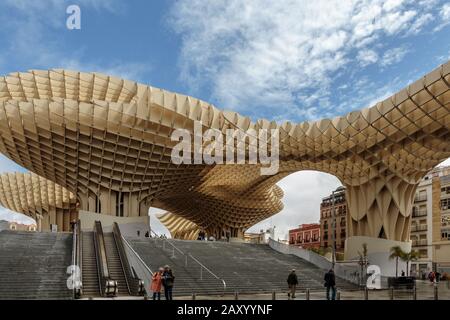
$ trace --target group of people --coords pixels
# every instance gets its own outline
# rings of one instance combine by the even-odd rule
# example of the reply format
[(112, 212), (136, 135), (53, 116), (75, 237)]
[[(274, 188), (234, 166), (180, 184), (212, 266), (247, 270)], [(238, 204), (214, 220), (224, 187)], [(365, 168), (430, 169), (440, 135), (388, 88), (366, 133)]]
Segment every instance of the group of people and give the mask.
[(151, 288), (150, 288), (153, 293), (153, 300), (161, 300), (161, 290), (164, 289), (165, 300), (172, 300), (172, 294), (174, 283), (175, 278), (171, 269), (168, 265), (164, 266), (165, 267), (160, 267), (158, 271), (153, 273), (152, 278)]
[[(161, 234), (160, 236), (155, 235), (155, 237), (163, 239), (167, 239), (167, 236), (165, 234)], [(146, 231), (144, 235), (147, 238), (152, 238), (152, 236), (149, 231)], [(141, 231), (139, 230), (136, 231), (137, 237), (140, 237), (141, 233)]]
[(430, 272), (429, 272), (428, 276), (428, 280), (432, 283), (436, 283), (440, 281), (441, 275), (439, 272), (432, 271)]
[[(324, 281), (324, 286), (326, 289), (326, 299), (329, 300), (335, 300), (336, 298), (336, 282), (335, 275), (333, 269), (330, 269), (326, 274), (325, 272)], [(295, 272), (295, 269), (292, 269), (287, 279), (288, 287), (289, 287), (288, 296), (290, 298), (295, 299), (296, 288), (299, 282), (298, 283), (298, 278)]]

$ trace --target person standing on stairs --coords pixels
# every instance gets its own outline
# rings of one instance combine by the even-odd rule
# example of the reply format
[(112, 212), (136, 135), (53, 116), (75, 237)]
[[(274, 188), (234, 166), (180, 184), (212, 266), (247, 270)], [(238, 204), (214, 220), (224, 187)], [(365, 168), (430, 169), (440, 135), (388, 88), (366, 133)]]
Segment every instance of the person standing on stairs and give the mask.
[(172, 297), (172, 292), (175, 278), (172, 271), (168, 265), (167, 264), (164, 268), (164, 271), (162, 279), (163, 279), (163, 284), (165, 296), (166, 300), (173, 300)]
[(164, 272), (164, 268), (160, 267), (162, 268), (159, 268), (159, 271), (153, 273), (152, 277), (151, 290), (153, 293), (153, 300), (156, 300), (156, 297), (158, 297), (158, 300), (161, 300), (161, 293), (162, 281), (162, 277)]
[(289, 287), (288, 296), (289, 297), (291, 297), (292, 294), (292, 299), (295, 299), (296, 287), (298, 284), (298, 278), (295, 272), (295, 269), (292, 269), (287, 279), (288, 287)]
[[(331, 269), (325, 274), (324, 279), (325, 282), (324, 285), (326, 288), (326, 299), (329, 300), (335, 300), (336, 296), (336, 286), (334, 270), (332, 269)], [(331, 298), (330, 295), (330, 290), (331, 292)]]

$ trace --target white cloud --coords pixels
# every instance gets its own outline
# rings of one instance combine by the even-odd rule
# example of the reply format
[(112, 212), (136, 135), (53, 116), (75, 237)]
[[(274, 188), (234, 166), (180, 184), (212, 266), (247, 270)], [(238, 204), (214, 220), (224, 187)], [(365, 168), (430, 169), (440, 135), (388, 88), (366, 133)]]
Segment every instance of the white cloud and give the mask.
[(434, 17), (433, 14), (429, 13), (425, 13), (425, 14), (420, 15), (411, 25), (409, 30), (407, 34), (409, 35), (413, 34), (417, 34), (422, 31), (423, 27), (433, 20)]
[(393, 48), (388, 50), (384, 53), (380, 62), (381, 66), (386, 66), (400, 62), (408, 52), (408, 49), (405, 47), (399, 47), (397, 48)]
[(367, 46), (375, 44), (383, 46), (380, 40), (390, 36), (405, 35), (412, 27), (417, 33), (430, 17), (426, 16), (427, 4), (415, 5), (414, 1), (384, 0), (341, 1), (337, 0), (299, 1), (290, 0), (267, 2), (263, 5), (258, 0), (240, 1), (235, 0), (225, 1), (179, 0), (173, 7), (170, 23), (182, 37), (182, 51), (180, 61), (182, 80), (190, 84), (192, 90), (206, 86), (211, 88), (211, 98), (225, 108), (231, 108), (252, 116), (264, 114), (293, 115), (304, 115), (315, 114), (314, 107), (327, 105), (334, 74), (350, 66), (354, 59), (361, 58), (362, 64), (367, 65), (376, 61), (375, 49)]
[(441, 11), (441, 13), (440, 13), (443, 20), (450, 20), (450, 4), (448, 3), (444, 5), (443, 4)]
[(450, 158), (448, 158), (448, 159), (440, 163), (439, 166), (450, 166)]
[(406, 1), (403, 0), (387, 0), (389, 1), (385, 1), (385, 3), (383, 5), (383, 9), (389, 12), (390, 11), (391, 11), (398, 8), (399, 7)]
[(104, 63), (93, 63), (92, 61), (88, 63), (83, 63), (78, 60), (74, 59), (68, 60), (61, 58), (58, 66), (65, 69), (89, 72), (97, 72), (119, 77), (130, 80), (144, 82), (143, 75), (151, 70), (151, 67), (148, 65), (143, 63), (125, 62), (115, 61), (117, 62), (111, 62), (105, 65)]
[(445, 3), (441, 8), (440, 13), (441, 23), (433, 30), (436, 32), (441, 30), (445, 27), (450, 24), (450, 3)]
[(33, 219), (20, 213), (17, 213), (7, 209), (0, 207), (0, 220), (15, 222), (28, 225), (31, 224), (36, 224), (36, 221)]
[(367, 50), (362, 50), (358, 52), (357, 58), (361, 65), (362, 66), (366, 66), (370, 64), (376, 63), (378, 60), (378, 55), (374, 50), (366, 49)]
[(284, 191), (284, 195), (283, 202), (285, 206), (281, 212), (257, 224), (248, 230), (251, 232), (258, 232), (262, 229), (265, 230), (270, 227), (275, 226), (276, 233), (275, 236), (285, 240), (289, 229), (291, 229), (303, 223), (318, 223), (320, 219), (320, 205), (322, 198), (328, 196), (332, 191), (341, 185), (340, 181), (335, 177), (331, 175), (315, 171), (301, 171), (292, 174), (280, 181), (278, 184)]

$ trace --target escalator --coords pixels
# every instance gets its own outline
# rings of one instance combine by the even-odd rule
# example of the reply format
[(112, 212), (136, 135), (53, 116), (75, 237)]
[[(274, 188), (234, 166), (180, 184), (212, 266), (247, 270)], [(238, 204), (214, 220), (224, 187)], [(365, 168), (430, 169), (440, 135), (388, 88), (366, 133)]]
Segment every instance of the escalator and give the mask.
[(126, 279), (117, 247), (114, 237), (113, 233), (105, 233), (104, 236), (106, 251), (107, 260), (109, 272), (111, 278), (117, 281), (117, 288), (118, 290), (117, 295), (123, 296), (124, 295), (129, 295), (129, 291)]
[(94, 244), (94, 232), (82, 232), (82, 268), (81, 266), (82, 274), (82, 279), (83, 297), (100, 297), (101, 295), (97, 262)]
[(81, 292), (74, 294), (74, 298), (87, 298), (125, 296), (142, 296), (144, 293), (144, 286), (142, 281), (136, 275), (134, 271), (129, 265), (119, 228), (117, 224), (114, 225), (113, 232), (104, 233), (100, 221), (96, 221), (94, 225), (93, 231), (85, 231), (81, 232), (78, 223), (75, 229), (77, 233), (74, 243), (73, 254), (73, 265), (79, 267), (81, 283)]

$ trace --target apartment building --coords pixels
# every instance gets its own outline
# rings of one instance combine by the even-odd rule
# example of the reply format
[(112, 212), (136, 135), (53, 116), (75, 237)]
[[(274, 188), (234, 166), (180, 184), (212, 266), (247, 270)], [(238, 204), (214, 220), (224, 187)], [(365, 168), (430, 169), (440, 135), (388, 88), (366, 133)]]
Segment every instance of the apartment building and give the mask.
[(304, 248), (319, 248), (321, 243), (320, 240), (320, 224), (314, 223), (310, 224), (303, 224), (298, 227), (300, 228), (289, 230), (289, 244), (298, 246)]
[[(343, 252), (345, 247), (345, 241), (347, 234), (347, 205), (345, 193), (345, 188), (341, 186), (334, 191), (334, 202), (333, 199), (333, 194), (327, 197), (323, 198), (320, 207), (320, 221), (321, 243), (321, 247), (325, 248), (333, 246), (333, 232), (337, 251), (338, 252)], [(335, 220), (333, 223), (333, 209)]]
[(413, 249), (419, 253), (419, 259), (411, 263), (411, 270), (415, 271), (418, 276), (423, 276), (428, 272), (432, 270), (439, 270), (441, 273), (450, 271), (450, 167), (438, 167), (432, 171), (423, 178), (416, 191), (412, 214), (411, 233), (410, 237)]

